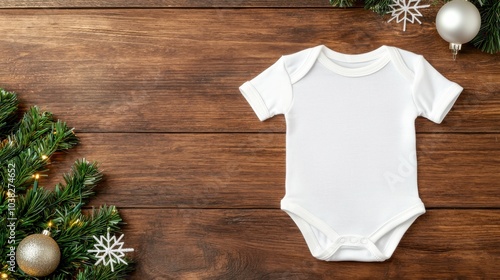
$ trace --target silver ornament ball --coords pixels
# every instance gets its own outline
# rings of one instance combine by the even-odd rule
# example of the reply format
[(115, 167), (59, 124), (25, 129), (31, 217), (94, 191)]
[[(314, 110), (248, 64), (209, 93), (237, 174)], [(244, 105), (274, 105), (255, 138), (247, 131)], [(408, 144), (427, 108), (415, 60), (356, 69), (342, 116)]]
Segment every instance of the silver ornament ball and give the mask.
[(19, 266), (25, 273), (31, 276), (40, 277), (46, 276), (52, 273), (56, 269), (59, 264), (61, 255), (59, 247), (55, 240), (50, 237), (50, 231), (45, 231), (41, 234), (33, 234), (28, 236), (21, 241), (16, 250), (16, 259)]
[(454, 56), (460, 49), (462, 44), (467, 43), (475, 37), (479, 31), (481, 24), (481, 18), (478, 9), (471, 3), (465, 0), (454, 0), (447, 3), (441, 7), (436, 17), (436, 27), (439, 34), (443, 39), (450, 43), (450, 49), (454, 50)]

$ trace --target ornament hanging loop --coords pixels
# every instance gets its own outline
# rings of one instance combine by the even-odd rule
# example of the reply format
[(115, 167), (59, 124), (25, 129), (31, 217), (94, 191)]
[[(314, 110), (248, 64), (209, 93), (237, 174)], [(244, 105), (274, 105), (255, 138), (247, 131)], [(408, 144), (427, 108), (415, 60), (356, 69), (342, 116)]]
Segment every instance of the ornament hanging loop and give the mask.
[(449, 48), (451, 51), (453, 56), (453, 60), (455, 61), (458, 53), (461, 49), (462, 44), (452, 43), (449, 44)]

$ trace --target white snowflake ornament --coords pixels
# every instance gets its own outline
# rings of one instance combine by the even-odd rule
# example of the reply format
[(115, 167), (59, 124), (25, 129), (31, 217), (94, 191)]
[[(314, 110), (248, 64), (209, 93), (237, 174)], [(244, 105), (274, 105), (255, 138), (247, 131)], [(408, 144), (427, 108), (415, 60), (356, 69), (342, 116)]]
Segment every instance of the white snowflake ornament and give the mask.
[(388, 22), (396, 19), (397, 24), (403, 21), (403, 31), (406, 31), (406, 22), (414, 23), (416, 21), (421, 25), (421, 21), (416, 17), (423, 16), (418, 9), (422, 8), (426, 8), (431, 5), (419, 5), (421, 0), (393, 0), (393, 4), (388, 6), (392, 8), (391, 14), (392, 18)]
[(115, 236), (111, 237), (109, 231), (107, 233), (107, 237), (101, 235), (99, 239), (95, 236), (92, 237), (98, 242), (94, 246), (95, 249), (87, 251), (90, 253), (96, 253), (95, 255), (98, 260), (95, 264), (96, 265), (102, 262), (106, 266), (111, 265), (111, 271), (114, 272), (114, 263), (120, 263), (127, 264), (123, 259), (125, 252), (131, 252), (135, 250), (131, 248), (123, 248), (124, 242), (120, 242), (124, 235), (123, 233), (117, 240)]

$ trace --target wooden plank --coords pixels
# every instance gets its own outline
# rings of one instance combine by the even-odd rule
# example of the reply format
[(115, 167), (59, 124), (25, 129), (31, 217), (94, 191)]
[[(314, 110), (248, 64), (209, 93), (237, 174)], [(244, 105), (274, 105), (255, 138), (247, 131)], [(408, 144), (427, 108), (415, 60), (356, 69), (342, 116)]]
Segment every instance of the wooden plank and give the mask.
[[(115, 204), (122, 207), (227, 208), (279, 208), (279, 202), (285, 193), (285, 135), (281, 134), (78, 134), (81, 138), (81, 145), (71, 153), (55, 156), (49, 178), (42, 181), (41, 185), (50, 186), (61, 180), (61, 172), (66, 172), (75, 159), (84, 157), (100, 162), (107, 178), (95, 199), (96, 204)], [(499, 207), (500, 155), (499, 134), (420, 134), (417, 139), (419, 167), (418, 171), (420, 195), (427, 207)]]
[[(104, 1), (86, 0), (51, 1), (6, 0), (0, 3), (0, 56), (0, 78), (2, 87), (19, 92), (24, 109), (31, 104), (37, 104), (76, 128), (82, 142), (75, 151), (54, 156), (49, 177), (41, 179), (41, 185), (54, 185), (77, 157), (100, 161), (106, 178), (88, 207), (109, 204), (118, 205), (128, 225), (124, 227), (126, 247), (134, 247), (138, 268), (132, 279), (335, 279), (339, 278), (396, 279), (500, 278), (497, 265), (500, 261), (500, 187), (500, 144), (500, 108), (499, 55), (486, 55), (465, 44), (457, 62), (452, 62), (446, 43), (436, 33), (434, 22), (438, 6), (424, 10), (423, 25), (409, 25), (406, 33), (401, 32), (401, 26), (362, 9), (331, 9), (326, 0), (296, 1), (264, 0), (250, 1), (202, 0), (108, 0)], [(382, 44), (393, 45), (422, 54), (444, 75), (464, 86), (465, 90), (441, 126), (422, 119), (416, 120), (420, 194), (429, 211), (412, 226), (391, 259), (383, 263), (321, 262), (310, 256), (299, 230), (285, 213), (277, 209), (285, 191), (285, 124), (282, 116), (261, 124), (237, 90), (240, 84), (262, 71), (279, 57), (318, 44), (325, 44), (339, 51), (351, 53), (366, 52)]]
[(434, 9), (429, 9), (421, 25), (409, 25), (406, 34), (400, 31), (401, 25), (389, 23), (372, 12), (361, 9), (112, 9), (92, 10), (34, 9), (6, 9), (0, 15), (0, 55), (4, 58), (0, 63), (1, 86), (20, 93), (23, 104), (37, 104), (84, 132), (285, 132), (284, 120), (279, 117), (264, 123), (259, 122), (238, 90), (239, 85), (265, 69), (282, 55), (320, 44), (325, 44), (341, 52), (356, 53), (368, 51), (382, 44), (390, 44), (422, 54), (444, 75), (464, 86), (465, 90), (443, 125), (437, 125), (425, 120), (417, 120), (417, 131), (422, 132), (500, 132), (500, 89), (498, 64), (500, 56), (482, 53), (465, 45), (457, 61), (453, 62), (446, 43), (439, 37), (432, 22)]
[[(486, 55), (465, 44), (457, 62), (452, 62), (446, 43), (437, 34), (433, 23), (438, 6), (424, 10), (423, 25), (409, 25), (406, 33), (401, 32), (401, 26), (362, 9), (331, 9), (327, 0), (295, 1), (267, 0), (248, 1), (212, 0), (107, 0), (103, 1), (87, 0), (50, 1), (44, 0), (5, 0), (0, 3), (0, 54), (4, 58), (0, 63), (0, 86), (19, 92), (24, 109), (31, 104), (37, 104), (76, 128), (82, 142), (75, 151), (54, 156), (49, 177), (41, 179), (41, 185), (54, 185), (77, 157), (100, 161), (106, 178), (88, 207), (109, 204), (117, 205), (128, 225), (124, 227), (126, 247), (133, 247), (138, 267), (132, 279), (335, 279), (339, 278), (394, 279), (406, 278), (425, 279), (499, 279), (500, 234), (500, 144), (500, 108), (499, 55)], [(464, 86), (465, 91), (441, 126), (422, 119), (416, 120), (420, 194), (429, 211), (411, 227), (391, 259), (383, 263), (329, 263), (315, 260), (310, 254), (298, 229), (284, 212), (277, 209), (285, 191), (285, 124), (282, 116), (261, 124), (237, 90), (240, 84), (265, 69), (281, 55), (324, 43), (339, 51), (351, 53), (365, 52), (386, 43), (422, 54), (444, 75)]]
[(432, 210), (421, 216), (405, 235), (391, 259), (381, 263), (330, 262), (318, 261), (311, 256), (299, 231), (288, 216), (279, 210), (234, 210), (152, 209), (130, 210), (120, 210), (128, 225), (124, 228), (126, 232), (126, 246), (135, 248), (134, 256), (138, 262), (137, 270), (131, 279), (459, 279), (500, 279), (498, 267), (500, 260), (500, 210)]
[[(234, 7), (238, 8), (247, 7), (286, 8), (327, 7), (331, 7), (327, 1), (321, 0), (293, 1), (275, 0), (253, 0), (249, 1), (241, 0), (143, 0), (139, 1), (127, 0), (67, 0), (63, 1), (45, 0), (3, 0), (0, 4), (0, 8), (229, 8)], [(356, 6), (360, 6), (360, 3), (356, 3)]]

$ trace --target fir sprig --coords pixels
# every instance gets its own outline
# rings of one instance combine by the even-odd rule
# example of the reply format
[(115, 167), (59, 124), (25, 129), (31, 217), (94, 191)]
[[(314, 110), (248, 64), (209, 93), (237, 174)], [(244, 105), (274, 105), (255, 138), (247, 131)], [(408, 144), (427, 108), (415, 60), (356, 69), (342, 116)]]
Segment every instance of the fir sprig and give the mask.
[[(131, 265), (131, 260), (127, 260), (128, 265), (121, 264), (116, 264), (114, 268), (114, 272), (113, 273), (109, 267), (100, 266), (94, 269), (90, 269), (87, 267), (81, 272), (77, 275), (76, 280), (100, 279), (118, 280), (123, 279), (133, 270), (133, 264)], [(57, 279), (52, 279), (55, 280)]]
[(114, 206), (104, 206), (100, 208), (92, 210), (90, 215), (84, 215), (80, 212), (64, 212), (58, 211), (53, 220), (54, 226), (54, 238), (62, 249), (62, 254), (61, 261), (59, 268), (61, 272), (70, 275), (76, 275), (80, 273), (80, 268), (92, 265), (89, 259), (95, 261), (95, 256), (89, 256), (87, 251), (93, 248), (94, 240), (92, 236), (98, 236), (106, 234), (107, 230), (114, 232), (119, 231), (119, 226), (123, 224), (122, 219)]
[(368, 9), (380, 15), (384, 15), (390, 12), (391, 8), (392, 7), (388, 6), (393, 4), (393, 0), (365, 0), (365, 9)]
[[(88, 253), (95, 241), (92, 236), (98, 236), (106, 234), (108, 230), (113, 234), (120, 231), (120, 226), (124, 224), (120, 215), (114, 206), (102, 206), (97, 209), (88, 210), (88, 214), (82, 213), (82, 208), (95, 193), (94, 189), (102, 179), (103, 175), (96, 162), (89, 162), (85, 159), (77, 160), (68, 174), (63, 175), (64, 183), (58, 183), (53, 191), (40, 187), (31, 187), (34, 173), (42, 173), (47, 170), (50, 156), (54, 153), (72, 148), (78, 143), (78, 139), (66, 124), (55, 120), (50, 112), (42, 112), (38, 107), (33, 107), (26, 112), (20, 122), (15, 124), (18, 103), (16, 94), (0, 89), (0, 177), (2, 181), (0, 188), (0, 253), (1, 257), (0, 272), (5, 274), (10, 279), (44, 279), (48, 280), (85, 279), (101, 280), (116, 279), (124, 279), (133, 270), (133, 266), (120, 263), (114, 266), (114, 272), (108, 267), (100, 265), (95, 267), (95, 256)], [(17, 246), (22, 239), (31, 234), (40, 233), (46, 228), (50, 228), (53, 237), (59, 245), (61, 252), (61, 261), (55, 272), (44, 278), (30, 277), (19, 269), (14, 272), (8, 270), (8, 254), (13, 246)], [(11, 216), (15, 216), (14, 242), (8, 237), (11, 233), (7, 226), (12, 223)], [(15, 198), (8, 197), (14, 195), (12, 186), (15, 190)]]
[[(500, 52), (500, 0), (470, 0), (478, 9), (481, 15), (481, 27), (479, 32), (476, 37), (472, 41), (473, 45), (482, 51), (492, 54)], [(390, 5), (393, 5), (393, 0), (365, 0), (364, 8), (373, 11), (380, 15), (385, 15), (391, 11)], [(335, 7), (352, 7), (356, 1), (354, 0), (329, 0), (330, 4)], [(437, 4), (442, 5), (451, 0), (436, 0), (431, 3), (435, 5)]]
[(355, 2), (355, 0), (329, 0), (330, 4), (335, 7), (352, 7)]
[(72, 172), (68, 174), (63, 175), (66, 185), (60, 183), (56, 185), (54, 192), (54, 201), (61, 208), (68, 209), (72, 208), (73, 210), (81, 208), (94, 193), (93, 188), (102, 180), (103, 176), (98, 167), (98, 163), (95, 162), (91, 163), (84, 159), (76, 161), (72, 168)]
[(38, 232), (42, 231), (44, 227), (41, 223), (46, 223), (48, 215), (50, 215), (47, 206), (52, 203), (51, 195), (49, 191), (39, 187), (37, 190), (30, 189), (26, 191), (26, 195), (19, 195), (16, 204), (16, 215), (18, 222), (16, 227), (17, 231), (16, 238), (22, 239), (30, 234), (31, 228), (35, 228)]
[[(88, 250), (93, 248), (94, 240), (92, 236), (104, 235), (108, 230), (114, 233), (120, 231), (120, 226), (124, 224), (116, 207), (105, 205), (97, 209), (92, 209), (88, 215), (83, 214), (80, 208), (94, 193), (93, 189), (103, 178), (96, 162), (91, 163), (83, 159), (75, 162), (72, 168), (72, 172), (64, 175), (65, 185), (59, 184), (53, 192), (40, 187), (35, 190), (31, 189), (27, 190), (26, 194), (18, 198), (16, 216), (21, 217), (17, 224), (16, 237), (17, 243), (29, 234), (40, 233), (44, 228), (51, 227), (52, 235), (61, 249), (61, 261), (55, 274), (44, 279), (71, 279), (75, 277), (79, 279), (123, 279), (133, 268), (123, 264), (115, 267), (115, 272), (101, 267), (94, 267), (95, 257), (88, 254)], [(81, 273), (93, 275), (99, 278), (80, 278)], [(16, 276), (28, 279), (34, 279), (20, 272)], [(0, 240), (5, 245), (4, 235)]]
[(16, 94), (12, 92), (5, 91), (4, 89), (0, 89), (0, 108), (2, 108), (0, 111), (0, 139), (5, 138), (12, 130), (14, 125), (15, 113), (18, 109), (18, 100)]
[(481, 16), (481, 26), (478, 34), (472, 41), (475, 47), (479, 48), (481, 51), (486, 52), (492, 54), (500, 51), (500, 1), (496, 0), (479, 0), (478, 4), (475, 5), (480, 7), (479, 8)]
[[(17, 129), (1, 142), (0, 147), (0, 162), (14, 164), (16, 171), (16, 175), (14, 183), (17, 189), (23, 190), (33, 183), (33, 174), (37, 172), (47, 172), (46, 167), (49, 163), (47, 159), (55, 152), (70, 149), (78, 143), (78, 139), (71, 128), (61, 121), (55, 121), (52, 115), (48, 112), (42, 112), (39, 108), (35, 106), (25, 113)], [(4, 181), (7, 177), (8, 165), (2, 165), (0, 172), (0, 178)]]

